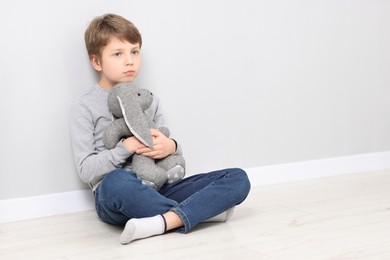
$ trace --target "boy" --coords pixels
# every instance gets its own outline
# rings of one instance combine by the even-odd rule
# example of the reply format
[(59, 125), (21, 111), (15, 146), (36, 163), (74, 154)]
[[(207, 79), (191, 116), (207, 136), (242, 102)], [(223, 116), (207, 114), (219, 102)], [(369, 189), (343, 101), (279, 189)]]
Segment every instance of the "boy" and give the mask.
[[(103, 144), (102, 138), (105, 128), (112, 122), (112, 116), (107, 105), (107, 96), (115, 84), (122, 82), (133, 82), (140, 71), (142, 38), (137, 28), (129, 21), (120, 16), (113, 14), (107, 14), (94, 19), (85, 32), (85, 43), (92, 66), (100, 75), (100, 80), (88, 93), (80, 97), (79, 101), (72, 110), (70, 126), (74, 158), (80, 178), (91, 187), (94, 193), (97, 213), (100, 219), (106, 223), (125, 226), (120, 238), (121, 244), (127, 244), (134, 240), (162, 234), (170, 230), (186, 233), (200, 223), (206, 221), (225, 221), (231, 216), (234, 206), (241, 203), (248, 195), (250, 188), (250, 184), (246, 173), (240, 169), (227, 169), (204, 174), (194, 175), (170, 184), (165, 184), (160, 190), (156, 191), (142, 183), (131, 169), (131, 159), (133, 154), (139, 154), (156, 159), (164, 158), (173, 153), (181, 154), (181, 147), (172, 139), (168, 138), (156, 129), (150, 130), (154, 138), (153, 149), (145, 146), (133, 136), (120, 141), (113, 149), (106, 149)], [(146, 112), (155, 122), (158, 128), (165, 125), (161, 110), (158, 98), (154, 94), (154, 102)]]

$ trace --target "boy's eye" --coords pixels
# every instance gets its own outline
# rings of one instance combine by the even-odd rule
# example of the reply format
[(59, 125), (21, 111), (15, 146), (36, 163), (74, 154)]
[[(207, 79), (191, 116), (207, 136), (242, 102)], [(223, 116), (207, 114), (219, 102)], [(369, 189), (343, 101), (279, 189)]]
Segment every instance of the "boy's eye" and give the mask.
[(131, 53), (134, 55), (138, 55), (140, 53), (138, 52), (140, 51), (136, 50)]
[(116, 52), (112, 55), (116, 56), (120, 56), (121, 54), (121, 52)]

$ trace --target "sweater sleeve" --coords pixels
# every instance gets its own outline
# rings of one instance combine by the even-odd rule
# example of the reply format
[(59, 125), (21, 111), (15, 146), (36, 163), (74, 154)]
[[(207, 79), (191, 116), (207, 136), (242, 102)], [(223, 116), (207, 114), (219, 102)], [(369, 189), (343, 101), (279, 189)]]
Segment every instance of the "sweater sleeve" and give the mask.
[(117, 168), (120, 168), (132, 154), (123, 145), (121, 141), (112, 149), (99, 149), (96, 145), (96, 141), (94, 119), (92, 114), (87, 107), (81, 103), (79, 103), (71, 110), (70, 129), (72, 143), (73, 155), (78, 173), (82, 181), (88, 184), (92, 187), (96, 186), (97, 183), (101, 181), (105, 174)]

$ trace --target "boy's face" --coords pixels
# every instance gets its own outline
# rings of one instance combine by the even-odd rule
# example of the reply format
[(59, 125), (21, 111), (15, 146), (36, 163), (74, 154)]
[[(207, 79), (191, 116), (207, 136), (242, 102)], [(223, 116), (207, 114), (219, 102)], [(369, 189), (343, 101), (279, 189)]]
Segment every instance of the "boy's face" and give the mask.
[(133, 44), (129, 42), (120, 40), (114, 37), (103, 49), (101, 55), (101, 60), (94, 56), (90, 59), (93, 66), (100, 74), (100, 78), (99, 85), (106, 89), (111, 89), (116, 84), (122, 82), (130, 82), (135, 79), (139, 72), (141, 60), (139, 43)]

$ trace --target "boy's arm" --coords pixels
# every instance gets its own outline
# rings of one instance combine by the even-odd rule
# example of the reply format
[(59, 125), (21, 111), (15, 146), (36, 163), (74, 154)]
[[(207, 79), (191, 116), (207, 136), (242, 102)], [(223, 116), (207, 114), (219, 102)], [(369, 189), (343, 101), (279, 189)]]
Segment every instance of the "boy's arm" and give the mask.
[(82, 181), (91, 185), (98, 183), (107, 173), (117, 168), (120, 168), (132, 154), (124, 146), (122, 142), (119, 142), (114, 148), (109, 150), (103, 148), (100, 152), (96, 147), (95, 133), (93, 118), (87, 107), (80, 104), (72, 109), (70, 126), (73, 154), (78, 173)]

